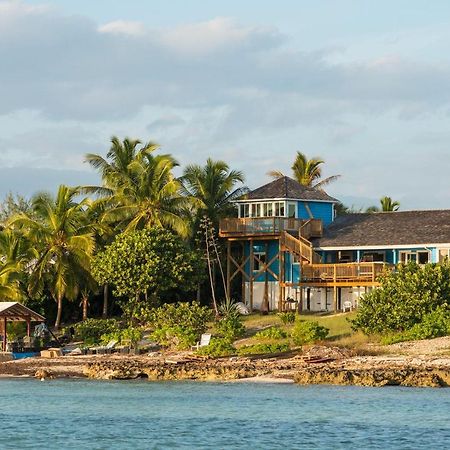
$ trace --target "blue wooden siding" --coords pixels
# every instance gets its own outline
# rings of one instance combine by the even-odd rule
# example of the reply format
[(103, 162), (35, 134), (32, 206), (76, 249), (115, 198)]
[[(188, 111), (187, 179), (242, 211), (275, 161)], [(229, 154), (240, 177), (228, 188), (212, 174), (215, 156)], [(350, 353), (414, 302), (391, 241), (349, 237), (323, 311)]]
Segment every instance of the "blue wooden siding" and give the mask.
[(313, 216), (313, 218), (322, 220), (325, 227), (333, 222), (333, 204), (326, 202), (320, 202), (308, 201), (310, 202), (298, 201), (298, 218), (307, 220), (311, 218), (310, 214), (305, 206), (305, 202), (309, 207)]

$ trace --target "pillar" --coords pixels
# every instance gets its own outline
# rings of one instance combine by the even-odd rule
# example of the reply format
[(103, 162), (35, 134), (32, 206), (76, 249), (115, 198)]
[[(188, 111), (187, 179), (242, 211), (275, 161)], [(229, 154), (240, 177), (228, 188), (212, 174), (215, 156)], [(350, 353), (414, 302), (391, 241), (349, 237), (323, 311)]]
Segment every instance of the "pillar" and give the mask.
[(6, 351), (7, 339), (7, 319), (8, 318), (4, 317), (3, 326), (3, 351)]

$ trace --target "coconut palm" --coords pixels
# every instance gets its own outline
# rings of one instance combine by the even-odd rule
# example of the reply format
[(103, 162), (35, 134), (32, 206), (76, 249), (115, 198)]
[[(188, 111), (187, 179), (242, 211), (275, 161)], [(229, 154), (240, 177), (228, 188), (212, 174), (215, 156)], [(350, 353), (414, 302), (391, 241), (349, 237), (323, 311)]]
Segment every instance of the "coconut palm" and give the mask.
[(380, 199), (381, 209), (384, 212), (393, 212), (398, 210), (401, 204), (397, 201), (393, 201), (391, 197), (385, 196)]
[(111, 208), (105, 212), (104, 218), (108, 221), (119, 222), (119, 226), (126, 231), (131, 231), (150, 226), (159, 226), (172, 229), (182, 236), (187, 236), (189, 231), (188, 221), (184, 218), (184, 212), (196, 203), (195, 199), (181, 194), (182, 184), (173, 174), (173, 170), (178, 164), (172, 156), (167, 154), (157, 155), (146, 153), (137, 157), (128, 166), (129, 173), (128, 178), (120, 181), (110, 199)]
[(183, 174), (182, 181), (185, 192), (190, 196), (197, 199), (200, 203), (198, 213), (199, 218), (205, 216), (217, 227), (219, 220), (224, 217), (230, 216), (234, 209), (233, 201), (242, 195), (248, 190), (244, 187), (236, 187), (236, 184), (244, 182), (244, 176), (242, 172), (234, 170), (230, 170), (229, 166), (223, 161), (214, 161), (209, 158), (204, 166), (193, 164), (186, 167)]
[(88, 200), (76, 201), (78, 190), (61, 185), (55, 198), (47, 194), (38, 194), (32, 200), (33, 218), (23, 214), (11, 220), (10, 227), (18, 227), (26, 233), (27, 237), (35, 246), (38, 252), (38, 257), (31, 272), (29, 290), (32, 295), (41, 293), (46, 285), (57, 303), (57, 315), (54, 328), (60, 328), (64, 298), (75, 299), (78, 294), (79, 280), (89, 273), (90, 262), (95, 248), (94, 234), (89, 224), (86, 223), (86, 215), (85, 210), (88, 204)]
[(97, 154), (85, 154), (85, 161), (101, 173), (103, 187), (93, 186), (85, 186), (83, 190), (98, 193), (105, 195), (112, 195), (116, 188), (128, 182), (131, 175), (129, 168), (131, 163), (144, 155), (152, 152), (158, 148), (158, 145), (150, 142), (145, 144), (138, 140), (126, 138), (121, 142), (118, 137), (114, 136), (111, 139), (111, 146), (105, 158)]
[[(319, 158), (308, 159), (304, 153), (298, 151), (293, 164), (291, 168), (293, 172), (293, 178), (303, 185), (309, 187), (321, 189), (326, 185), (334, 181), (340, 177), (340, 175), (336, 175), (321, 179), (322, 175), (322, 165), (325, 161)], [(283, 177), (285, 175), (280, 171), (277, 170), (268, 172), (270, 176), (276, 179)]]

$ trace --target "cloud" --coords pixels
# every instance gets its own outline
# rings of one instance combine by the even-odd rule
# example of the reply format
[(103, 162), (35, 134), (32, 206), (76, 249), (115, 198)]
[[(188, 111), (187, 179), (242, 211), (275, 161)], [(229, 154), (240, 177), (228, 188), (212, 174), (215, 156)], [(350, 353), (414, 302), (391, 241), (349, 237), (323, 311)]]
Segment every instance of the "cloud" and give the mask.
[(117, 20), (112, 22), (107, 23), (99, 27), (98, 30), (101, 33), (121, 34), (125, 35), (136, 36), (141, 36), (145, 34), (145, 27), (143, 23), (134, 21)]

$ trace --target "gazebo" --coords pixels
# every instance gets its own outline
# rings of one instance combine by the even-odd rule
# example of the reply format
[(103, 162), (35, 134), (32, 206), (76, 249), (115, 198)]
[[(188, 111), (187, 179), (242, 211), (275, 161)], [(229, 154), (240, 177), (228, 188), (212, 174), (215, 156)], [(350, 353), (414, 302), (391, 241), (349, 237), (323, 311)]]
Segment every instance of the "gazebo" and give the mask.
[(25, 321), (27, 324), (27, 336), (31, 336), (31, 322), (45, 322), (45, 318), (39, 314), (23, 305), (17, 302), (0, 302), (0, 323), (3, 330), (3, 338), (2, 347), (3, 351), (6, 351), (7, 341), (7, 321)]

